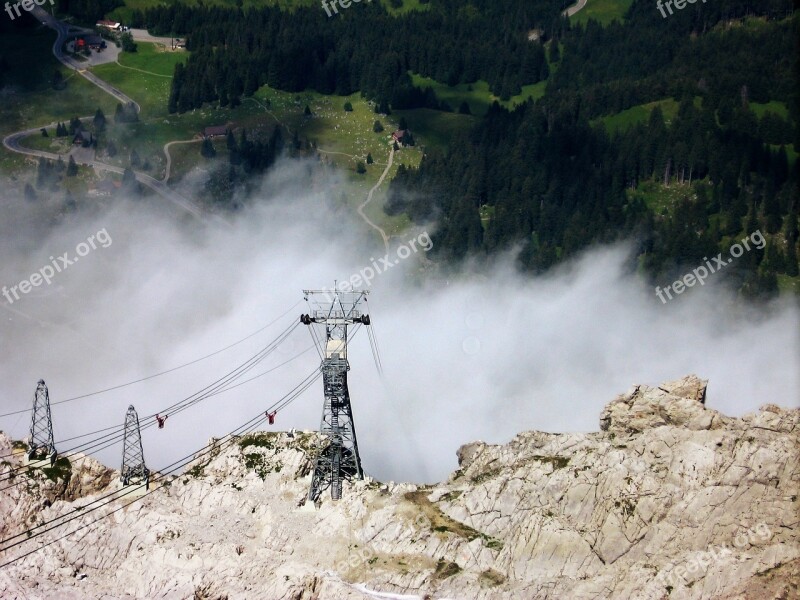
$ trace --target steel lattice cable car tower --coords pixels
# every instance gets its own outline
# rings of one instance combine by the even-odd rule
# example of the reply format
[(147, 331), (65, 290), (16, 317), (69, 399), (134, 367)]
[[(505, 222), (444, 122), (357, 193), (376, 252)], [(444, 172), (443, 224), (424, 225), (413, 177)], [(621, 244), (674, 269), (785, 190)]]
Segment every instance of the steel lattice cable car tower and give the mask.
[[(308, 325), (314, 324), (320, 327), (312, 328), (312, 334), (321, 348), (322, 360), (320, 368), (323, 375), (324, 401), (320, 432), (327, 437), (326, 444), (316, 460), (308, 500), (316, 502), (324, 490), (330, 487), (332, 500), (341, 499), (343, 479), (363, 479), (363, 472), (358, 447), (347, 381), (347, 372), (350, 368), (347, 358), (348, 326), (357, 324), (370, 325), (369, 316), (361, 314), (357, 307), (362, 300), (366, 300), (367, 291), (356, 291), (352, 292), (304, 290), (305, 298), (316, 306), (312, 313), (301, 315), (301, 323)], [(316, 328), (320, 334), (324, 330), (324, 339), (314, 334)]]
[(28, 458), (32, 460), (49, 456), (51, 463), (55, 462), (57, 453), (54, 442), (53, 430), (49, 397), (49, 392), (44, 380), (39, 379), (34, 397), (30, 432)]
[(122, 485), (138, 485), (143, 483), (147, 489), (149, 485), (149, 471), (145, 465), (138, 415), (133, 405), (129, 405), (125, 419), (122, 465), (120, 471)]

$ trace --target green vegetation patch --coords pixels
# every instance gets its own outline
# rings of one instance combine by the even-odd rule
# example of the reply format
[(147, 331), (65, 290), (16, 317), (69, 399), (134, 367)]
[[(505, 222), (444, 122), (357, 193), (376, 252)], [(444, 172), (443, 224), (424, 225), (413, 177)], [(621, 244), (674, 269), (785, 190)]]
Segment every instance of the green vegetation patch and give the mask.
[(656, 181), (641, 181), (635, 190), (626, 190), (629, 203), (639, 198), (655, 215), (664, 216), (671, 214), (680, 201), (686, 197), (695, 198), (696, 196), (693, 186), (704, 185), (708, 182), (697, 181), (692, 184), (686, 183), (682, 184), (674, 182), (668, 186)]
[(591, 18), (603, 25), (607, 25), (615, 20), (624, 21), (624, 16), (634, 0), (588, 0), (587, 5), (576, 14), (570, 18), (571, 24), (586, 24)]
[(413, 84), (420, 89), (431, 88), (440, 102), (446, 102), (456, 113), (465, 101), (469, 107), (471, 115), (484, 116), (492, 104), (496, 101), (507, 109), (512, 109), (517, 105), (531, 99), (538, 99), (544, 96), (546, 81), (522, 86), (520, 94), (513, 96), (508, 101), (503, 101), (498, 97), (492, 94), (486, 81), (480, 80), (470, 84), (465, 83), (449, 86), (433, 79), (409, 72)]
[(263, 433), (248, 434), (239, 439), (238, 444), (243, 450), (249, 447), (258, 447), (273, 450), (276, 446), (276, 440), (280, 434), (276, 432), (267, 432)]
[(137, 42), (137, 51), (133, 53), (125, 52), (120, 53), (118, 59), (119, 64), (130, 69), (138, 69), (153, 75), (158, 75), (171, 79), (176, 65), (188, 61), (189, 52), (182, 50), (171, 51), (161, 44), (142, 42)]
[(187, 474), (195, 478), (203, 477), (204, 473), (204, 467), (207, 466), (208, 462), (206, 462), (194, 466), (194, 467), (187, 471)]
[(471, 481), (476, 484), (480, 484), (493, 478), (497, 476), (502, 470), (502, 468), (496, 468), (479, 474), (471, 478)]
[(792, 293), (800, 295), (800, 276), (791, 277), (784, 274), (777, 275), (778, 283), (778, 287), (781, 293)]
[(41, 470), (49, 480), (55, 482), (59, 480), (68, 481), (71, 476), (72, 470), (71, 462), (65, 457), (61, 457), (57, 459), (52, 467), (43, 467)]
[(425, 146), (429, 145), (445, 149), (449, 146), (453, 137), (458, 133), (467, 131), (477, 122), (477, 118), (473, 116), (444, 112), (426, 108), (402, 110), (393, 111), (393, 115), (405, 117), (415, 137), (418, 146)]
[(456, 490), (449, 492), (440, 497), (439, 501), (451, 502), (457, 499), (463, 494), (463, 490)]
[(789, 118), (789, 112), (785, 103), (777, 101), (771, 101), (767, 103), (757, 103), (753, 102), (749, 103), (749, 107), (760, 120), (768, 111), (782, 118), (787, 119)]
[(281, 461), (277, 461), (274, 465), (270, 463), (264, 455), (260, 453), (249, 453), (244, 455), (245, 461), (245, 467), (249, 470), (254, 470), (259, 477), (264, 481), (268, 473), (277, 473), (281, 472), (284, 465)]
[[(140, 119), (145, 119), (161, 114), (165, 114), (171, 86), (171, 79), (162, 76), (128, 68), (115, 63), (110, 63), (93, 67), (91, 72), (106, 82), (117, 88), (137, 102), (141, 108)], [(114, 115), (113, 111), (106, 116)]]
[(544, 456), (536, 455), (532, 457), (532, 460), (552, 465), (553, 471), (565, 468), (570, 462), (570, 458), (557, 456)]
[(656, 101), (631, 107), (616, 114), (595, 119), (591, 123), (595, 125), (602, 122), (609, 134), (625, 131), (632, 126), (641, 123), (647, 123), (653, 108), (660, 107), (664, 116), (664, 121), (668, 125), (673, 118), (678, 114), (679, 103), (671, 98)]
[(399, 15), (414, 11), (426, 11), (430, 9), (430, 0), (424, 2), (420, 0), (380, 0), (380, 2), (390, 15)]

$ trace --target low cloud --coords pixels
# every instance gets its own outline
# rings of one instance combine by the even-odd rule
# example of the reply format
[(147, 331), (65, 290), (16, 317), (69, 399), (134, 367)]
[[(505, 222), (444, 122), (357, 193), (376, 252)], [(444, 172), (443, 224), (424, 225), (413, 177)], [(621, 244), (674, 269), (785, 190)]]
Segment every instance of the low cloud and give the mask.
[[(423, 252), (374, 277), (368, 307), (383, 359), (384, 377), (377, 376), (366, 334), (358, 333), (350, 350), (350, 388), (363, 462), (367, 472), (383, 480), (435, 481), (456, 468), (455, 449), (471, 440), (504, 443), (521, 430), (596, 431), (602, 406), (635, 383), (655, 384), (693, 372), (710, 380), (707, 405), (730, 415), (742, 415), (765, 403), (799, 406), (800, 320), (796, 306), (787, 300), (756, 311), (733, 302), (730, 293), (715, 282), (691, 290), (664, 306), (650, 287), (628, 272), (626, 246), (597, 248), (546, 276), (533, 278), (515, 273), (512, 256), (503, 256), (477, 274), (424, 277)], [(310, 192), (305, 167), (289, 161), (281, 163), (248, 208), (230, 219), (232, 227), (216, 219), (204, 224), (171, 214), (156, 202), (120, 202), (91, 216), (78, 214), (46, 228), (35, 218), (42, 208), (8, 198), (0, 246), (0, 286), (15, 284), (95, 232), (106, 229), (114, 244), (89, 256), (12, 305), (0, 304), (0, 333), (4, 359), (0, 369), (0, 413), (29, 408), (37, 379), (47, 380), (53, 402), (145, 376), (206, 355), (245, 336), (286, 312), (275, 326), (236, 347), (186, 369), (113, 392), (52, 407), (57, 440), (122, 423), (129, 403), (143, 415), (153, 413), (199, 390), (243, 362), (305, 311), (301, 289), (332, 287), (383, 254), (382, 244), (352, 211), (328, 200), (342, 191), (326, 194), (336, 182), (318, 181)], [(313, 349), (273, 373), (195, 406), (143, 434), (147, 463), (155, 471), (263, 411), (320, 364)], [(319, 382), (278, 416), (274, 429), (317, 429), (324, 399)], [(281, 348), (251, 375), (286, 361), (312, 345), (306, 326), (300, 326)], [(29, 415), (0, 418), (0, 428), (19, 438), (26, 436)], [(122, 448), (117, 446), (98, 455), (107, 465), (118, 466)]]

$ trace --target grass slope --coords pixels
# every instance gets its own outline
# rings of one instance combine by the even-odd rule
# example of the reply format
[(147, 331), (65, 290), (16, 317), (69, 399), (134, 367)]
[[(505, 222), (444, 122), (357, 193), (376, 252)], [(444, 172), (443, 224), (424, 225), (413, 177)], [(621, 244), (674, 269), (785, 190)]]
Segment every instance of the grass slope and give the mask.
[(771, 101), (767, 103), (759, 103), (751, 102), (749, 105), (750, 108), (759, 119), (763, 117), (765, 113), (770, 112), (785, 119), (789, 117), (789, 112), (785, 103), (777, 101)]
[[(598, 118), (591, 121), (592, 126), (602, 123), (610, 134), (621, 132), (638, 123), (645, 123), (649, 120), (650, 114), (656, 107), (660, 107), (664, 117), (665, 122), (668, 126), (676, 115), (679, 108), (679, 103), (672, 98), (669, 98), (661, 100), (634, 106), (619, 113)], [(694, 105), (699, 108), (701, 105), (701, 97), (698, 96), (694, 98)]]
[(592, 125), (602, 123), (610, 134), (623, 131), (636, 124), (641, 123), (645, 123), (649, 120), (650, 114), (657, 106), (661, 108), (666, 123), (668, 124), (674, 117), (677, 113), (679, 106), (678, 102), (671, 98), (635, 106), (616, 114), (603, 117), (593, 120)]
[(623, 22), (625, 14), (633, 2), (633, 0), (588, 0), (587, 5), (580, 11), (570, 18), (572, 24), (586, 24), (591, 18), (603, 25), (607, 25), (616, 19)]

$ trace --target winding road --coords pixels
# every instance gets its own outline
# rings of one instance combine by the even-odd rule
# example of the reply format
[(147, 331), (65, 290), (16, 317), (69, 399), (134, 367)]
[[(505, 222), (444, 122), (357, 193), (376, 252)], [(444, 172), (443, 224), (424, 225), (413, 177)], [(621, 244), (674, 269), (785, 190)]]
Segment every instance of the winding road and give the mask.
[[(89, 81), (124, 104), (132, 103), (136, 108), (137, 114), (140, 110), (139, 104), (123, 93), (94, 75), (72, 59), (64, 54), (62, 49), (68, 36), (77, 33), (86, 33), (91, 31), (71, 26), (60, 21), (38, 6), (31, 11), (40, 22), (57, 31), (57, 38), (52, 50), (55, 57), (68, 68), (75, 71)], [(202, 211), (192, 202), (168, 187), (164, 181), (159, 181), (144, 173), (133, 171), (137, 181), (198, 218), (203, 216)], [(51, 160), (63, 159), (63, 155), (25, 148), (19, 144), (21, 139), (38, 133), (42, 127), (53, 127), (56, 123), (51, 123), (45, 126), (39, 126), (8, 135), (3, 140), (3, 146), (10, 151), (29, 156), (45, 158)], [(123, 168), (93, 160), (81, 162), (98, 170), (121, 174), (125, 172)], [(83, 117), (82, 119), (90, 119), (93, 117)]]

